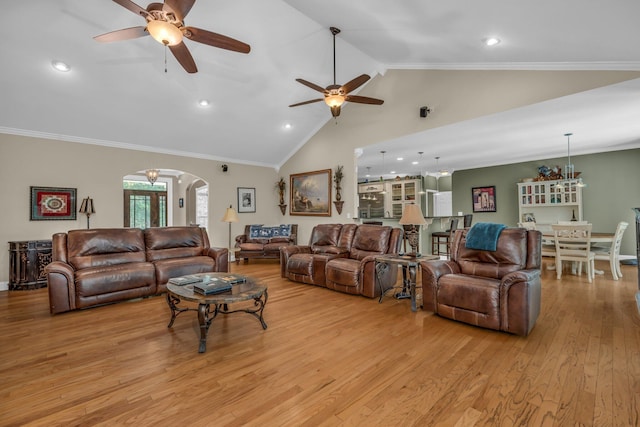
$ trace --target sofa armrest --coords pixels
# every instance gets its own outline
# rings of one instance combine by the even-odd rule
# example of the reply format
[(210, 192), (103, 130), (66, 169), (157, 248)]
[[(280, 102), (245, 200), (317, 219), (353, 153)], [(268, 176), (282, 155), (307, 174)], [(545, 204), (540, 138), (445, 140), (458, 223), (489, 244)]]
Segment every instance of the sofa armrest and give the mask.
[(529, 334), (536, 322), (540, 311), (541, 301), (541, 281), (539, 269), (528, 269), (510, 273), (502, 277), (500, 293), (500, 305), (501, 329), (508, 332), (524, 336)]
[(422, 261), (420, 264), (422, 277), (423, 299), (423, 309), (430, 311), (435, 312), (437, 298), (436, 294), (439, 280), (443, 275), (460, 273), (460, 269), (457, 263), (447, 260), (437, 260), (433, 261)]
[(54, 261), (45, 266), (45, 271), (47, 278), (47, 284), (49, 297), (50, 313), (53, 314), (69, 311), (76, 309), (75, 292), (75, 271), (71, 265), (60, 261)]
[(247, 235), (243, 234), (235, 237), (235, 247), (239, 247), (240, 244), (245, 243), (248, 241)]
[(309, 246), (297, 245), (290, 245), (288, 246), (284, 246), (280, 248), (280, 261), (281, 277), (286, 279), (286, 269), (287, 263), (290, 257), (295, 254), (300, 253), (311, 253), (311, 249)]
[(293, 233), (289, 236), (289, 239), (290, 245), (297, 245), (297, 234)]
[(215, 272), (228, 272), (229, 270), (228, 262), (229, 258), (229, 252), (227, 248), (208, 247), (206, 250), (204, 255), (211, 257), (215, 260)]

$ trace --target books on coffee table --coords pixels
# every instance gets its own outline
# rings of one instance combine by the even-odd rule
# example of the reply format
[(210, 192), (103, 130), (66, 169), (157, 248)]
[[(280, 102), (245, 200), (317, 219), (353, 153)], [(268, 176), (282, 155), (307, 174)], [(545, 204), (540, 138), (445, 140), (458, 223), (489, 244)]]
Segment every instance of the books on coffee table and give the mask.
[(204, 295), (212, 295), (226, 292), (232, 289), (232, 284), (220, 280), (216, 280), (208, 283), (197, 283), (193, 285), (194, 292)]
[(171, 283), (179, 286), (183, 286), (189, 284), (201, 282), (203, 281), (202, 277), (200, 277), (193, 275), (189, 275), (187, 276), (183, 276), (169, 279), (169, 283)]

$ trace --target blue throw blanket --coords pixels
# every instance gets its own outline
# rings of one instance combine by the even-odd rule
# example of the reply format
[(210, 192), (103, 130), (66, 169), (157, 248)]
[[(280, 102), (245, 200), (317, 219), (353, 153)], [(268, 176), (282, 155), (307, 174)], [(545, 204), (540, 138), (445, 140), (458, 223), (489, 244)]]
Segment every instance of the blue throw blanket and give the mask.
[(467, 232), (465, 247), (471, 249), (492, 251), (496, 251), (499, 236), (502, 230), (506, 228), (505, 224), (485, 223), (477, 223)]

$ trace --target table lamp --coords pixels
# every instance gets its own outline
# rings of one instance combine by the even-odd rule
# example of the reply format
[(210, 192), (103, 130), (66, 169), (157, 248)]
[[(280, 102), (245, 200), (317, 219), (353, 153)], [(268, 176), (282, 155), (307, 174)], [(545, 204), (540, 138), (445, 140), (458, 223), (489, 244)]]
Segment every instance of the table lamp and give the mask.
[(408, 241), (410, 246), (411, 246), (412, 252), (406, 255), (418, 257), (421, 256), (419, 249), (420, 226), (427, 224), (421, 210), (420, 206), (413, 203), (405, 205), (401, 219), (399, 221), (399, 225), (408, 225), (412, 227), (405, 227), (405, 237)]
[(231, 223), (238, 222), (239, 220), (238, 216), (236, 212), (232, 207), (232, 205), (230, 205), (226, 210), (225, 214), (221, 220), (223, 222), (227, 222), (229, 225), (229, 247), (228, 245), (229, 253), (229, 262), (231, 262)]
[(79, 212), (79, 213), (86, 214), (87, 216), (87, 229), (91, 228), (90, 227), (90, 215), (95, 213), (93, 201), (90, 197), (86, 197), (88, 198), (83, 199)]

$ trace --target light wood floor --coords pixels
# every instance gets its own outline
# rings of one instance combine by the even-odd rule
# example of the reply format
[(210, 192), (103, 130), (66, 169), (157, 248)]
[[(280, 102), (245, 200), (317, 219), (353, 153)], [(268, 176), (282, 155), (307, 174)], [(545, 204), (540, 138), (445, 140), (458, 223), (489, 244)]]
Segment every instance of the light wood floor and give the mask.
[(637, 286), (637, 267), (623, 266), (624, 279), (613, 282), (605, 262), (597, 266), (607, 271), (590, 285), (585, 277), (565, 276), (557, 282), (554, 272), (544, 271), (542, 313), (532, 333), (527, 338), (481, 329), (438, 317), (426, 311), (411, 313), (408, 300), (385, 299), (383, 303), (279, 279), (279, 266), (274, 261), (251, 261), (249, 265), (232, 266), (233, 270), (261, 277), (269, 287), (269, 299), (264, 313), (269, 328), (263, 331), (256, 319), (243, 313), (216, 319), (210, 328), (207, 353), (197, 354), (198, 336), (196, 315), (193, 311), (180, 315), (172, 329), (166, 329), (170, 314), (163, 296), (51, 316), (48, 311), (46, 290), (0, 292), (0, 425), (84, 425), (317, 426), (429, 426), (515, 426), (637, 426), (640, 421), (640, 320), (634, 298)]

